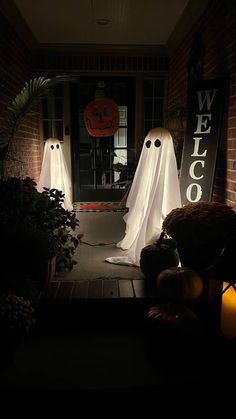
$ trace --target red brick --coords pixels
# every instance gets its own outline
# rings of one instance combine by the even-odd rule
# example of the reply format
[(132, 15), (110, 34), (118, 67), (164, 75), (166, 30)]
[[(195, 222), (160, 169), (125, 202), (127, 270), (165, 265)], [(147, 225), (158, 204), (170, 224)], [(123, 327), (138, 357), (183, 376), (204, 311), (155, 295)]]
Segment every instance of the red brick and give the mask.
[(227, 158), (232, 160), (236, 160), (236, 149), (232, 150), (227, 150)]
[[(1, 119), (3, 118), (3, 129), (8, 115), (8, 107), (17, 94), (19, 94), (25, 83), (27, 81), (35, 75), (35, 69), (32, 63), (32, 57), (29, 51), (5, 19), (0, 14), (1, 50), (0, 72), (4, 81), (0, 97), (0, 105)], [(29, 144), (34, 142), (38, 144), (39, 132), (39, 122), (38, 118), (32, 118), (32, 116), (27, 116), (24, 122), (24, 132), (17, 131), (13, 145), (15, 153), (14, 157), (19, 159), (23, 164), (11, 161), (8, 166), (10, 171), (8, 174), (14, 176), (33, 176), (34, 159), (36, 159), (37, 165), (38, 167), (38, 158), (40, 158), (40, 149), (31, 155), (29, 151)]]

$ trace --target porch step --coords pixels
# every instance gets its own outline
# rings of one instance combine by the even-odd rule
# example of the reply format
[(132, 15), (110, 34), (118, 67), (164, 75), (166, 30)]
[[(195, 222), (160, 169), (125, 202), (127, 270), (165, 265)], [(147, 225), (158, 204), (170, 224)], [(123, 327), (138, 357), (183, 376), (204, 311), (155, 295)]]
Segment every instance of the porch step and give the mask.
[(93, 280), (68, 281), (58, 280), (52, 281), (42, 296), (43, 298), (53, 300), (70, 299), (102, 299), (145, 298), (154, 296), (154, 290), (149, 289), (145, 279), (98, 278)]
[(65, 329), (79, 329), (99, 327), (100, 328), (125, 328), (129, 327), (138, 328), (143, 328), (145, 324), (148, 310), (152, 306), (158, 302), (154, 299), (147, 299), (143, 298), (137, 299), (122, 299), (118, 298), (114, 299), (65, 299), (51, 300), (42, 298), (39, 303), (37, 310), (37, 319), (38, 327), (43, 329), (47, 328), (51, 328), (60, 330)]
[[(148, 327), (148, 322), (147, 317), (149, 309), (161, 301), (151, 299), (131, 300), (122, 301), (117, 299), (112, 301), (106, 300), (87, 300), (86, 302), (81, 300), (63, 301), (51, 301), (41, 300), (37, 310), (37, 315), (36, 332), (48, 330), (50, 331), (77, 330), (87, 330), (97, 328), (105, 330), (111, 329), (114, 330), (124, 329), (122, 330), (133, 329), (143, 331)], [(191, 304), (187, 306), (195, 312), (204, 328), (209, 328), (214, 331), (218, 330), (219, 326), (217, 317), (212, 317), (204, 307)]]
[[(48, 288), (39, 300), (37, 317), (39, 328), (58, 328), (59, 330), (71, 328), (76, 330), (90, 327), (109, 328), (124, 328), (128, 327), (137, 328), (145, 328), (149, 308), (159, 303), (163, 303), (157, 295), (155, 290), (148, 289), (144, 280), (119, 279), (99, 279), (87, 281), (55, 281), (51, 282)], [(207, 315), (205, 305), (198, 301), (194, 301), (186, 304), (192, 309), (201, 317)]]
[(39, 307), (39, 316), (41, 323), (48, 326), (50, 322), (55, 326), (64, 324), (67, 327), (85, 327), (97, 325), (116, 327), (114, 325), (136, 324), (143, 320), (149, 307), (155, 303), (156, 299), (151, 292), (147, 289), (145, 280), (119, 279), (100, 278), (95, 280), (73, 281), (52, 281), (45, 292), (41, 295)]

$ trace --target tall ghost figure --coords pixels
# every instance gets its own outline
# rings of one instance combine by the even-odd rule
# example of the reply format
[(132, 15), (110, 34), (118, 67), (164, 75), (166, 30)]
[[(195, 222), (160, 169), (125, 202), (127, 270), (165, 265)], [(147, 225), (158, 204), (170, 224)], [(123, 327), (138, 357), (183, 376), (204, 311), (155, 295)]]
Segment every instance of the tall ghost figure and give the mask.
[(42, 192), (44, 187), (52, 189), (57, 189), (61, 191), (64, 195), (64, 201), (62, 205), (65, 209), (71, 211), (73, 207), (71, 200), (71, 192), (72, 194), (71, 182), (68, 170), (66, 164), (61, 145), (59, 140), (55, 138), (50, 138), (45, 142), (44, 151), (41, 171), (37, 187), (38, 192)]
[(106, 259), (107, 262), (128, 265), (134, 265), (139, 266), (140, 258), (140, 254), (143, 247), (154, 242), (160, 236), (163, 221), (167, 214), (173, 209), (181, 206), (181, 201), (177, 167), (172, 137), (168, 130), (163, 128), (153, 128), (148, 133), (144, 141), (139, 161), (132, 184), (127, 200), (126, 206), (130, 211), (123, 217), (126, 224), (125, 236), (116, 246), (126, 251), (122, 257), (110, 257)]

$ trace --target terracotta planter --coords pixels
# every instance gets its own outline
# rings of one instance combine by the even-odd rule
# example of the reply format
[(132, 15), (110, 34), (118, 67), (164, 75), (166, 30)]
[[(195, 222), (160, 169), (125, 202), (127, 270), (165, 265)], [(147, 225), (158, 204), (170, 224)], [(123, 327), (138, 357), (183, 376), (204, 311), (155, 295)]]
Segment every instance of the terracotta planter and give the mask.
[(40, 291), (45, 289), (48, 285), (55, 275), (56, 269), (56, 255), (51, 258), (40, 262), (35, 262), (34, 264), (30, 266), (30, 270), (29, 273), (33, 281), (36, 282), (37, 286)]
[(46, 287), (49, 284), (54, 277), (56, 272), (56, 256), (53, 257), (47, 261), (47, 270)]

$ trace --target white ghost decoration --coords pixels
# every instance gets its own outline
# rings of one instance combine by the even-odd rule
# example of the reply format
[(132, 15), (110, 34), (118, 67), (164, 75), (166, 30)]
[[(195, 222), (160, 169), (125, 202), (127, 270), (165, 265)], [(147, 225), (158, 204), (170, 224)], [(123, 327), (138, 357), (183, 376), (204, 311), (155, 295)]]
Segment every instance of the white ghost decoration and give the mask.
[(45, 143), (41, 171), (38, 183), (37, 184), (37, 191), (42, 192), (44, 187), (52, 189), (57, 189), (64, 194), (64, 201), (62, 205), (65, 209), (71, 211), (73, 207), (71, 200), (71, 194), (72, 190), (71, 186), (71, 182), (68, 170), (66, 164), (60, 141), (55, 138), (49, 138)]
[(129, 210), (123, 218), (126, 223), (125, 237), (116, 245), (126, 251), (122, 257), (110, 257), (106, 259), (107, 262), (128, 265), (140, 266), (140, 254), (142, 249), (147, 245), (152, 243), (159, 238), (162, 228), (162, 223), (166, 216), (171, 210), (181, 206), (181, 200), (177, 166), (172, 137), (168, 130), (163, 128), (153, 128), (148, 133), (144, 141), (139, 161), (127, 200), (126, 205)]

